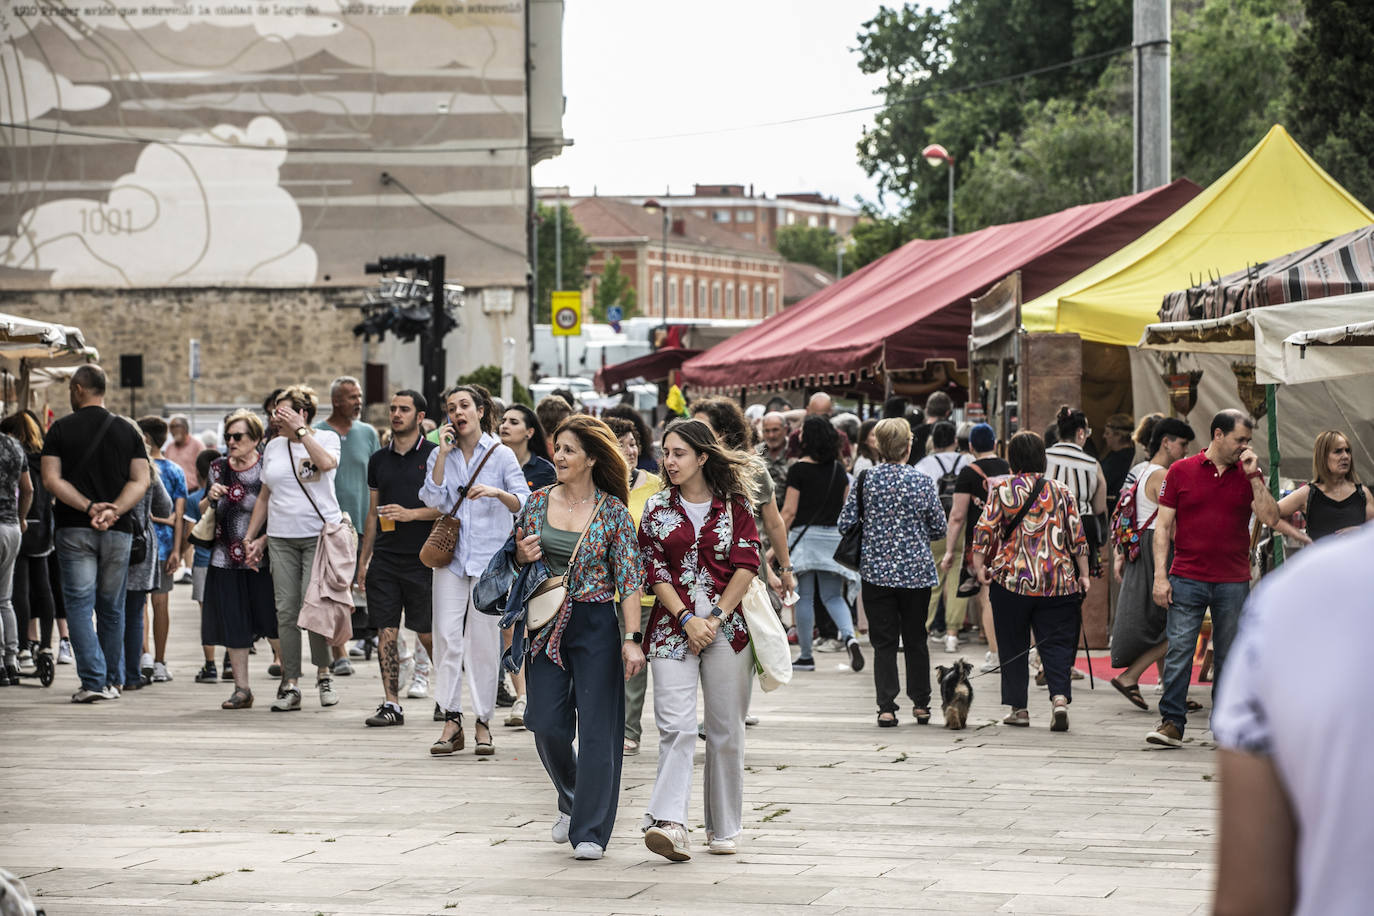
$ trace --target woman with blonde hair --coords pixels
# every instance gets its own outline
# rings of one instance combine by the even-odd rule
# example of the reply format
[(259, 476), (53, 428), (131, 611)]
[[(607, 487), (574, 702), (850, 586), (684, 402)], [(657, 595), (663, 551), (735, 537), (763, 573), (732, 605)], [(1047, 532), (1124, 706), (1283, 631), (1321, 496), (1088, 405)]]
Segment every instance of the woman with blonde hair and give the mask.
[[(343, 515), (335, 494), (334, 479), (341, 451), (341, 440), (336, 432), (312, 428), (319, 400), (312, 388), (293, 385), (276, 394), (271, 403), (271, 426), (274, 434), (261, 453), (260, 488), (243, 540), (247, 565), (256, 569), (265, 553), (269, 554), (283, 675), (272, 711), (299, 711), (302, 693), (297, 685), (302, 673), (301, 651), (302, 639), (298, 619), (309, 583), (318, 540), (325, 526), (340, 521)], [(321, 707), (337, 705), (330, 667), (333, 657), (324, 635), (308, 633), (311, 660), (317, 669), (316, 685)]]
[(709, 853), (734, 855), (742, 826), (744, 735), (753, 665), (748, 629), (738, 606), (760, 566), (759, 540), (749, 493), (750, 466), (746, 455), (723, 448), (709, 425), (698, 420), (674, 420), (663, 436), (663, 489), (648, 501), (639, 529), (646, 579), (656, 598), (648, 629), (648, 654), (655, 684), (654, 709), (660, 736), (658, 771), (645, 819), (645, 846), (674, 862), (691, 858), (686, 826), (698, 729), (696, 712), (699, 683), (704, 697), (704, 817)]
[(862, 517), (860, 567), (862, 591), (874, 654), (874, 676), (880, 728), (898, 725), (896, 699), (900, 689), (896, 657), (899, 640), (905, 648), (906, 689), (918, 724), (929, 723), (931, 688), (925, 624), (930, 591), (940, 581), (930, 544), (945, 536), (946, 522), (935, 481), (908, 463), (913, 437), (910, 426), (904, 419), (890, 418), (879, 421), (873, 429), (880, 464), (862, 473), (856, 485), (851, 487), (837, 524), (842, 531)]
[(1353, 450), (1349, 437), (1338, 430), (1325, 430), (1318, 435), (1314, 443), (1312, 480), (1296, 489), (1279, 502), (1279, 518), (1286, 519), (1301, 509), (1306, 519), (1306, 532), (1281, 519), (1276, 529), (1307, 544), (1328, 536), (1346, 533), (1374, 519), (1374, 492), (1360, 481), (1354, 467)]
[[(555, 618), (533, 633), (528, 652), (527, 684), (531, 701), (526, 716), (540, 759), (556, 790), (559, 814), (550, 833), (555, 843), (572, 843), (576, 859), (600, 859), (611, 837), (618, 808), (625, 727), (625, 681), (643, 669), (640, 599), (643, 573), (634, 527), (626, 505), (630, 470), (609, 427), (600, 420), (585, 414), (564, 419), (555, 432), (553, 458), (558, 483), (531, 493), (517, 521), (517, 561), (523, 566), (542, 559), (549, 575), (563, 577), (567, 593)], [(622, 638), (613, 601), (617, 597), (627, 633)]]
[(216, 511), (214, 539), (205, 581), (201, 644), (226, 646), (235, 689), (220, 707), (227, 710), (251, 708), (253, 700), (248, 671), (250, 649), (257, 638), (267, 637), (276, 651), (278, 647), (278, 621), (272, 576), (249, 561), (245, 537), (263, 488), (263, 461), (257, 449), (265, 430), (257, 413), (238, 409), (225, 419), (224, 436), (228, 454), (209, 463), (206, 492), (199, 505), (202, 514), (212, 508)]

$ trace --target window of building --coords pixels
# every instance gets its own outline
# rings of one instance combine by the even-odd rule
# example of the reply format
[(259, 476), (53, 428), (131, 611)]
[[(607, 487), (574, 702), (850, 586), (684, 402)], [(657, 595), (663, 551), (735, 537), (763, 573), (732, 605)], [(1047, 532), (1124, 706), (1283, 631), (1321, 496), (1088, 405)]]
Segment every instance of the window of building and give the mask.
[(786, 215), (786, 225), (794, 225), (796, 221), (796, 213), (789, 211)]
[(741, 223), (751, 223), (755, 221), (755, 212), (752, 210), (737, 210), (735, 217), (735, 221)]
[(652, 283), (652, 302), (655, 313), (661, 313), (663, 292), (662, 285), (662, 276), (654, 276)]
[(714, 282), (711, 288), (711, 317), (716, 318), (721, 317), (721, 284), (718, 282)]
[(693, 209), (691, 213), (699, 218), (704, 219), (708, 217), (707, 211), (703, 209)]
[(725, 287), (725, 318), (736, 318), (736, 308), (735, 287), (733, 283), (727, 283)]
[(732, 220), (732, 211), (727, 209), (717, 209), (712, 211), (711, 216), (712, 221), (718, 223), (730, 223)]
[(774, 314), (776, 309), (776, 288), (770, 285), (767, 290), (767, 307), (766, 311), (768, 315)]
[(746, 231), (739, 234), (744, 238), (748, 240), (753, 240), (755, 236), (753, 232)]
[(708, 286), (706, 281), (702, 280), (699, 284), (697, 308), (697, 313), (698, 317), (705, 317), (708, 307)]
[(808, 217), (808, 226), (813, 227), (818, 227), (818, 219), (815, 215)]
[(670, 311), (674, 314), (678, 314), (678, 280), (670, 277), (668, 289), (668, 299)]
[(684, 317), (693, 317), (694, 283), (690, 278), (683, 281), (683, 295), (682, 300)]
[(762, 287), (755, 283), (753, 291), (752, 316), (756, 318), (763, 318), (763, 298)]
[(836, 229), (836, 218), (832, 215), (827, 218), (827, 227), (833, 231)]

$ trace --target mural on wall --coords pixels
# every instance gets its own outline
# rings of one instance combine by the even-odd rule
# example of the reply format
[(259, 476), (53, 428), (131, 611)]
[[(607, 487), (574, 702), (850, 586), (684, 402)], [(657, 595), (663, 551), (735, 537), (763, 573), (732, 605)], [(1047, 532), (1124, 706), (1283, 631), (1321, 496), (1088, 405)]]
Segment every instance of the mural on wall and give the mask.
[(6, 148), (0, 188), (0, 288), (206, 286), (284, 286), (363, 282), (363, 264), (379, 255), (419, 249), (449, 255), (450, 273), (471, 284), (525, 284), (526, 145), (523, 3), (302, 0), (124, 3), (109, 0), (0, 2), (0, 131)]

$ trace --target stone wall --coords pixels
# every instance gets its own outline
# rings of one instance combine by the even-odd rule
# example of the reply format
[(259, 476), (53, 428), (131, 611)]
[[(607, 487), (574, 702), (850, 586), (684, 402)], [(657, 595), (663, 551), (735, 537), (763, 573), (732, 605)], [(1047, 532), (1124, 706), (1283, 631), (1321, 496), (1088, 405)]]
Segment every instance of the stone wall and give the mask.
[[(137, 392), (138, 414), (160, 413), (165, 405), (189, 401), (189, 339), (201, 341), (201, 377), (196, 386), (197, 403), (258, 405), (273, 388), (301, 381), (314, 387), (327, 407), (329, 381), (342, 374), (363, 378), (364, 347), (351, 331), (360, 316), (356, 310), (335, 308), (335, 302), (357, 302), (362, 292), (349, 288), (247, 289), (204, 288), (163, 288), (123, 290), (95, 289), (0, 291), (0, 311), (80, 327), (88, 344), (97, 348), (109, 379), (108, 395), (113, 404), (127, 411), (129, 391), (118, 387), (120, 354), (143, 354), (144, 387)], [(52, 406), (59, 414), (66, 411), (65, 396), (52, 396)]]

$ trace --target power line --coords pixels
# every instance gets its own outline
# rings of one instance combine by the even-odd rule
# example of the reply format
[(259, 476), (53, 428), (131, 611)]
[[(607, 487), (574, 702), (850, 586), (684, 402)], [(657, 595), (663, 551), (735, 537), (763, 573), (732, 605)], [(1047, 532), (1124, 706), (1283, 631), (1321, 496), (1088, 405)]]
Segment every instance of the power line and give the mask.
[(241, 150), (301, 153), (382, 154), (431, 154), (452, 155), (466, 153), (488, 153), (500, 151), (525, 151), (528, 147), (527, 143), (509, 144), (490, 144), (472, 148), (432, 147), (332, 147), (239, 143), (178, 139), (174, 140), (132, 135), (114, 135), (91, 131), (4, 122), (0, 122), (0, 128), (58, 135), (79, 137), (119, 143), (158, 144), (175, 147), (208, 148), (219, 150)]
[(527, 257), (525, 252), (488, 238), (462, 225), (441, 212), (431, 205), (410, 189), (399, 179), (387, 172), (382, 172), (381, 177), (382, 185), (395, 185), (417, 203), (437, 218), (473, 238), (498, 249), (514, 254), (522, 258)]

